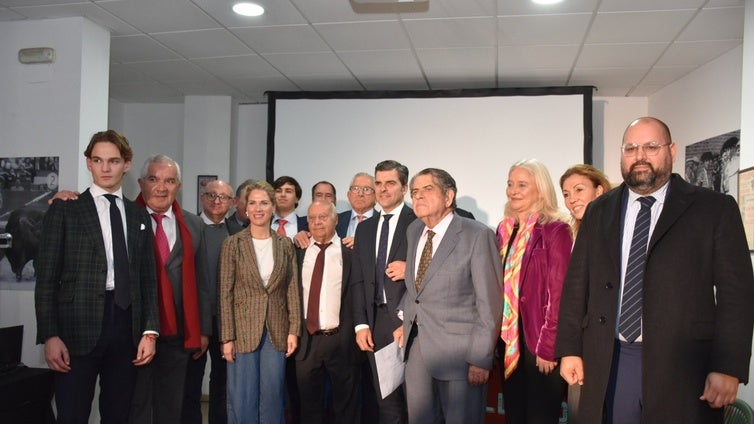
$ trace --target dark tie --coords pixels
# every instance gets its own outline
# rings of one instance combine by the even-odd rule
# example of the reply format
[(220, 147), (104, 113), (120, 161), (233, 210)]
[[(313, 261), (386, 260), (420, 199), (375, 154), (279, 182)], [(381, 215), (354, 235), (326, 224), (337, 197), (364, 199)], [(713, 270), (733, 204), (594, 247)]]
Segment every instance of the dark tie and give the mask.
[(308, 332), (312, 334), (319, 330), (319, 312), (320, 296), (322, 284), (325, 258), (325, 251), (331, 242), (325, 244), (315, 243), (320, 250), (316, 258), (311, 280), (307, 305), (306, 327)]
[(110, 203), (109, 211), (112, 236), (112, 245), (114, 265), (114, 279), (115, 283), (114, 292), (114, 300), (116, 305), (124, 310), (130, 306), (129, 279), (129, 264), (121, 212), (116, 203), (117, 196), (110, 194), (105, 194), (105, 196)]
[(286, 230), (285, 229), (285, 225), (286, 225), (288, 221), (284, 219), (278, 219), (277, 223), (278, 223), (277, 233), (283, 236), (287, 236)]
[(622, 298), (619, 331), (628, 342), (634, 342), (641, 333), (641, 326), (643, 295), (643, 276), (646, 263), (647, 249), (651, 216), (651, 206), (657, 200), (653, 197), (641, 197), (637, 200), (641, 203), (641, 208), (637, 216), (627, 262)]
[(155, 220), (156, 224), (155, 234), (155, 241), (158, 249), (157, 253), (161, 262), (157, 265), (163, 267), (167, 262), (168, 258), (170, 254), (170, 249), (167, 237), (162, 224), (162, 219), (166, 216), (161, 214), (156, 213), (152, 213), (151, 216)]
[(417, 272), (417, 276), (415, 282), (415, 287), (418, 294), (421, 287), (422, 282), (427, 269), (432, 258), (433, 246), (432, 239), (435, 234), (432, 230), (428, 230), (426, 242), (423, 248), (418, 267)]
[(375, 266), (375, 277), (376, 287), (375, 300), (378, 305), (384, 303), (385, 273), (386, 269), (388, 236), (389, 236), (389, 221), (393, 214), (383, 214), (383, 222), (380, 233), (377, 258)]

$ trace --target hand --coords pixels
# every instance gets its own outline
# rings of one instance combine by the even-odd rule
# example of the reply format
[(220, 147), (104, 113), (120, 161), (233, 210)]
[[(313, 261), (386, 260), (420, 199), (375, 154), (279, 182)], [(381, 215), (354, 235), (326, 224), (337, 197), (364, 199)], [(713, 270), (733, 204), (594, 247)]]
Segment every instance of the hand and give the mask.
[(234, 363), (235, 355), (234, 341), (229, 341), (222, 344), (221, 349), (222, 347), (222, 358), (228, 363)]
[(201, 356), (205, 354), (208, 348), (209, 342), (209, 337), (205, 335), (201, 335), (200, 349), (195, 352), (192, 356), (193, 360), (198, 360)]
[(310, 233), (309, 233), (305, 231), (299, 231), (294, 237), (294, 244), (298, 247), (302, 249), (306, 249), (309, 246), (310, 242)]
[(69, 353), (65, 344), (59, 337), (54, 336), (47, 339), (44, 345), (45, 355), (45, 359), (50, 369), (54, 371), (66, 373), (71, 370)]
[(65, 201), (70, 200), (76, 200), (80, 193), (76, 191), (63, 190), (57, 192), (52, 198), (48, 200), (48, 205), (52, 204), (54, 200), (61, 200)]
[(561, 358), (560, 376), (570, 385), (578, 384), (583, 386), (584, 382), (584, 371), (582, 358), (578, 356), (566, 356)]
[(298, 343), (298, 337), (297, 335), (289, 334), (287, 338), (287, 345), (286, 358), (290, 357), (295, 351), (297, 349)]
[(403, 326), (399, 326), (393, 333), (394, 341), (398, 342), (399, 347), (403, 348), (404, 346), (404, 342), (403, 338), (404, 332)]
[(353, 249), (354, 243), (354, 237), (345, 237), (341, 239), (343, 245), (347, 247), (348, 248)]
[(548, 361), (538, 356), (536, 358), (536, 364), (540, 372), (545, 375), (549, 375), (553, 371), (557, 365), (557, 361)]
[(706, 401), (711, 408), (719, 408), (732, 403), (736, 399), (739, 382), (738, 378), (725, 374), (714, 372), (710, 372), (707, 376), (703, 393), (699, 400)]
[(387, 265), (386, 270), (386, 275), (391, 278), (392, 281), (397, 281), (404, 280), (405, 276), (406, 262), (404, 261), (393, 261)]
[(367, 351), (374, 352), (374, 343), (372, 337), (371, 331), (368, 327), (360, 330), (356, 332), (356, 342), (359, 347), (362, 351)]
[(483, 385), (487, 383), (489, 377), (490, 371), (473, 365), (469, 365), (468, 382), (473, 386), (478, 386)]
[(154, 336), (148, 335), (144, 335), (141, 339), (137, 348), (137, 357), (131, 362), (136, 366), (142, 366), (147, 364), (151, 362), (154, 357), (156, 353), (156, 341)]

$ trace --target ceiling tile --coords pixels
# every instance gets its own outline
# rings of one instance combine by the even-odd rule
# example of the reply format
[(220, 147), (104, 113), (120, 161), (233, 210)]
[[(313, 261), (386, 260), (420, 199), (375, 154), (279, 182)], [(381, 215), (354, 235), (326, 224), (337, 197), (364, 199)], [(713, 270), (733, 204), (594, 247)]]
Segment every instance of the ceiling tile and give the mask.
[(132, 63), (128, 64), (130, 68), (158, 81), (199, 81), (207, 79), (210, 74), (185, 60), (173, 60), (169, 61), (159, 61)]
[(367, 77), (358, 79), (367, 90), (390, 90), (394, 91), (399, 90), (428, 90), (429, 88), (426, 81), (422, 78), (398, 77), (382, 77), (376, 78)]
[(0, 21), (4, 21), (21, 20), (25, 18), (25, 16), (21, 14), (17, 13), (10, 9), (4, 7), (0, 7)]
[(495, 15), (496, 0), (466, 0), (462, 1), (454, 0), (430, 0), (429, 5), (429, 11), (421, 13), (410, 13), (400, 14), (402, 19), (448, 18), (467, 17), (482, 17)]
[(695, 11), (691, 10), (680, 10), (676, 11), (646, 12), (621, 12), (599, 13), (596, 17), (587, 35), (586, 43), (626, 43), (649, 42), (668, 42), (676, 38), (685, 25), (693, 18)]
[(176, 59), (180, 57), (146, 35), (133, 35), (131, 36), (125, 36), (111, 37), (111, 46), (110, 50), (112, 59), (120, 63)]
[(110, 97), (123, 102), (167, 102), (174, 101), (183, 102), (183, 97), (180, 92), (164, 84), (153, 82), (140, 82), (136, 83), (127, 83), (119, 84), (111, 83), (109, 87)]
[(81, 16), (86, 18), (109, 30), (114, 35), (129, 35), (138, 34), (139, 31), (104, 9), (93, 3), (77, 3), (79, 4), (51, 5), (21, 7), (15, 8), (16, 11), (31, 19), (59, 18), (66, 17), (76, 17)]
[(382, 50), (384, 51), (348, 52), (342, 52), (337, 54), (354, 75), (360, 80), (366, 79), (377, 80), (383, 77), (391, 80), (404, 78), (410, 81), (423, 81), (421, 70), (414, 55), (408, 50)]
[(19, 6), (47, 5), (60, 4), (71, 4), (82, 3), (84, 0), (25, 0), (0, 0), (0, 6), (12, 7)]
[(671, 45), (656, 64), (658, 66), (698, 66), (706, 63), (716, 58), (722, 54), (740, 45), (742, 40), (722, 40), (720, 41), (677, 42)]
[(330, 52), (331, 50), (328, 46), (311, 26), (305, 25), (287, 25), (285, 26), (257, 27), (241, 28), (233, 28), (230, 30), (259, 54), (270, 53), (320, 52)]
[(495, 69), (496, 53), (494, 48), (466, 48), (462, 49), (418, 49), (417, 53), (422, 67), (427, 77), (434, 86), (433, 80), (456, 78), (460, 81), (473, 80), (488, 80), (494, 83), (495, 75)]
[(306, 75), (307, 76), (320, 75), (324, 77), (328, 77), (338, 75), (345, 77), (352, 76), (334, 53), (324, 52), (326, 53), (277, 54), (268, 54), (262, 56), (267, 60), (276, 68), (289, 77), (300, 76)]
[(568, 82), (569, 86), (595, 86), (598, 90), (594, 95), (603, 96), (625, 96), (641, 79), (648, 70), (645, 68), (591, 68), (587, 69), (579, 68), (575, 68)]
[(506, 16), (498, 18), (498, 37), (500, 45), (571, 44), (580, 44), (583, 40), (591, 19), (592, 14), (569, 14), (565, 15)]
[(127, 83), (150, 82), (155, 82), (153, 80), (142, 73), (134, 69), (128, 65), (111, 63), (109, 69), (110, 83)]
[(652, 95), (664, 87), (665, 86), (653, 85), (641, 84), (630, 91), (629, 95), (633, 97), (647, 97)]
[(291, 77), (291, 78), (295, 84), (305, 91), (331, 91), (335, 90), (340, 91), (349, 91), (353, 90), (357, 91), (364, 90), (364, 88), (356, 79), (346, 79), (333, 75), (333, 76), (311, 75), (299, 75)]
[(448, 48), (481, 47), (495, 46), (496, 42), (495, 21), (492, 17), (478, 18), (435, 19), (419, 20), (405, 20), (404, 24), (414, 47), (418, 49), (427, 48)]
[[(397, 19), (396, 13), (358, 13), (354, 12), (348, 0), (290, 0), (294, 5), (307, 19), (311, 23), (325, 23), (354, 22), (374, 20), (393, 20)], [(282, 0), (272, 0), (276, 2)]]
[(185, 95), (222, 95), (233, 96), (239, 94), (240, 92), (227, 84), (215, 78), (209, 78), (199, 81), (169, 81), (164, 84)]
[(498, 87), (533, 87), (556, 86), (563, 86), (567, 83), (570, 68), (566, 68), (554, 69), (550, 68), (546, 69), (530, 68), (526, 69), (504, 69), (498, 71)]
[(683, 32), (677, 40), (681, 41), (720, 40), (742, 39), (744, 28), (744, 7), (731, 7), (729, 8), (719, 8), (703, 9), (694, 20)]
[(468, 89), (473, 89), (496, 88), (495, 81), (494, 79), (483, 77), (467, 77), (460, 79), (456, 77), (435, 77), (430, 79), (430, 90), (445, 90)]
[(511, 15), (557, 14), (568, 13), (576, 13), (593, 12), (601, 0), (572, 0), (550, 5), (541, 5), (533, 3), (531, 0), (497, 0), (498, 4), (498, 16)]
[(151, 34), (153, 38), (184, 57), (189, 58), (202, 58), (247, 55), (253, 53), (251, 49), (227, 30), (225, 29), (210, 29), (206, 30), (201, 30)]
[(265, 12), (263, 15), (256, 17), (246, 17), (239, 15), (232, 11), (232, 6), (239, 0), (190, 0), (193, 3), (226, 27), (238, 27), (259, 26), (301, 24), (307, 23), (305, 19), (293, 5), (287, 0), (253, 0), (253, 2), (265, 8)]
[(658, 67), (656, 66), (651, 69), (642, 80), (639, 85), (665, 86), (681, 78), (697, 68), (694, 66), (659, 67)]
[(208, 72), (225, 80), (241, 78), (256, 78), (279, 77), (282, 75), (263, 58), (257, 55), (247, 55), (230, 57), (203, 59), (195, 59), (191, 61)]
[(302, 89), (283, 77), (269, 77), (267, 78), (241, 78), (228, 81), (233, 87), (241, 91), (257, 102), (267, 102), (267, 98), (263, 95), (267, 91), (299, 91)]
[(499, 69), (555, 68), (563, 68), (570, 69), (573, 65), (579, 50), (579, 45), (544, 45), (522, 46), (500, 46), (498, 56), (498, 65)]
[(147, 33), (156, 32), (164, 32), (215, 28), (220, 26), (198, 7), (186, 0), (110, 0), (96, 3), (139, 30)]
[(403, 29), (398, 21), (371, 21), (369, 22), (322, 24), (315, 24), (314, 28), (330, 47), (336, 51), (359, 50), (377, 50), (406, 49), (410, 48), (410, 43)]
[(619, 0), (601, 1), (599, 9), (600, 12), (633, 11), (673, 10), (680, 9), (697, 9), (705, 3), (705, 0)]
[(584, 45), (581, 53), (576, 63), (576, 67), (583, 68), (647, 67), (648, 68), (656, 62), (667, 45), (663, 43), (638, 43), (636, 44), (590, 44)]

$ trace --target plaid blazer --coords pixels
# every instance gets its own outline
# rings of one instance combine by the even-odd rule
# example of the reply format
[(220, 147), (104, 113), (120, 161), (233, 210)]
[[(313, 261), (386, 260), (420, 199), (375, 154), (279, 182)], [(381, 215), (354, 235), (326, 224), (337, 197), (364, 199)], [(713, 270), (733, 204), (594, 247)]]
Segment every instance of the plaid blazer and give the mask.
[(272, 231), (274, 266), (267, 288), (262, 282), (250, 231), (242, 231), (225, 239), (221, 252), (219, 276), (218, 309), (221, 341), (234, 341), (236, 352), (247, 353), (255, 350), (259, 347), (265, 326), (275, 348), (280, 351), (287, 351), (287, 335), (292, 334), (300, 337), (301, 325), (301, 301), (298, 280), (297, 260), (293, 245), (290, 239)]
[[(77, 356), (89, 353), (95, 346), (100, 336), (104, 312), (107, 266), (104, 241), (93, 197), (87, 189), (75, 200), (62, 201), (56, 200), (45, 214), (39, 253), (35, 263), (36, 276), (35, 303), (37, 322), (37, 343), (42, 344), (50, 337), (59, 336), (65, 344), (71, 355)], [(144, 209), (124, 198), (130, 278), (129, 286), (132, 304), (133, 335), (134, 345), (138, 344), (144, 330), (158, 331), (157, 290), (151, 226), (150, 218)]]

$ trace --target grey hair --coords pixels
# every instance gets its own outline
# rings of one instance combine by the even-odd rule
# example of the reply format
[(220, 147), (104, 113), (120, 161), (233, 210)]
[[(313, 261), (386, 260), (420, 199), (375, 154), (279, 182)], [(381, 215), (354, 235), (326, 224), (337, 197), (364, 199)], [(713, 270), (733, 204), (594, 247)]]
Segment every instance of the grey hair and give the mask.
[(142, 179), (146, 178), (148, 171), (149, 166), (154, 163), (167, 163), (175, 167), (177, 174), (178, 183), (182, 182), (180, 165), (174, 160), (168, 156), (163, 154), (157, 154), (147, 158), (142, 167), (140, 177)]

